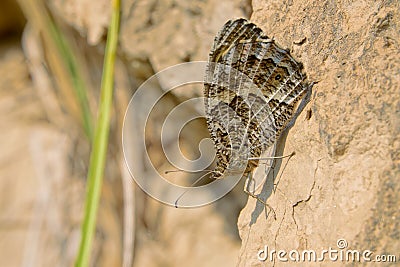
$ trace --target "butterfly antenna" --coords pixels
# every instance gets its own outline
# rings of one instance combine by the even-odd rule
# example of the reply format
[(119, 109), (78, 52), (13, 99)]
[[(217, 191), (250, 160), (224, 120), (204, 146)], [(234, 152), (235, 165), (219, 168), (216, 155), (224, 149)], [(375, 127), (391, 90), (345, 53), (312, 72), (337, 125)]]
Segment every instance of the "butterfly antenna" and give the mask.
[(185, 170), (178, 169), (176, 170), (168, 170), (163, 173), (165, 174), (173, 173), (180, 172), (185, 172)]
[(194, 173), (206, 171), (212, 171), (211, 169), (207, 169), (195, 171), (189, 171), (181, 169), (176, 169), (178, 170), (168, 170), (163, 173), (166, 174), (179, 172), (183, 172)]
[[(277, 156), (261, 157), (250, 157), (246, 159), (248, 160), (262, 160), (277, 159), (281, 159), (294, 156), (295, 155), (295, 151), (294, 150), (291, 154), (282, 156)], [(249, 149), (253, 150), (257, 148), (262, 146), (262, 144), (258, 144), (260, 145), (253, 146)], [(244, 155), (243, 153), (242, 155)]]
[[(201, 176), (194, 182), (189, 186), (192, 187), (199, 183), (204, 177), (213, 172), (211, 169), (210, 171), (209, 171), (205, 174)], [(178, 202), (184, 195), (185, 194), (190, 190), (188, 189), (184, 191), (176, 200), (174, 204), (175, 208), (178, 208)]]
[(251, 157), (247, 159), (249, 160), (261, 160), (276, 159), (281, 159), (294, 156), (295, 154), (294, 150), (291, 154), (283, 156), (279, 156), (263, 157)]

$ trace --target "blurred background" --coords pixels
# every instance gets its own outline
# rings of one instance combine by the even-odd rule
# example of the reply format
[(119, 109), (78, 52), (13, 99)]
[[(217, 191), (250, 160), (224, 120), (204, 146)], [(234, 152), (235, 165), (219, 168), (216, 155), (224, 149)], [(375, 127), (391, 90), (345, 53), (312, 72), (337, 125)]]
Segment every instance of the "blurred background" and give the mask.
[[(121, 2), (121, 23), (115, 70), (115, 84), (107, 158), (90, 266), (260, 266), (256, 253), (266, 245), (277, 250), (335, 248), (338, 240), (343, 238), (348, 241), (349, 249), (373, 250), (375, 254), (396, 254), (400, 247), (400, 196), (400, 119), (399, 1), (338, 1), (176, 0), (127, 0)], [(195, 209), (178, 209), (164, 205), (146, 195), (136, 186), (125, 165), (121, 141), (124, 116), (131, 97), (148, 78), (168, 67), (181, 63), (207, 59), (215, 35), (228, 19), (251, 16), (252, 20), (304, 65), (309, 79), (316, 82), (311, 100), (278, 147), (283, 154), (297, 152), (287, 165), (284, 161), (266, 185), (277, 190), (272, 193), (263, 187), (262, 193), (276, 212), (276, 220), (267, 216), (263, 206), (243, 193), (243, 185), (239, 185), (224, 198), (210, 205)], [(2, 111), (0, 173), (0, 266), (73, 266), (78, 250), (84, 209), (87, 174), (94, 126), (98, 112), (104, 53), (112, 6), (109, 0), (54, 0), (45, 2), (37, 0), (2, 0), (0, 12), (0, 107)], [(167, 94), (154, 109), (146, 126), (146, 148), (152, 163), (161, 174), (174, 168), (164, 157), (160, 140), (161, 127), (168, 113), (183, 101), (203, 95), (201, 84), (179, 87)], [(197, 119), (187, 124), (179, 135), (179, 145), (184, 156), (190, 159), (199, 157), (199, 141), (209, 136), (204, 119)], [(143, 162), (144, 154), (135, 144), (138, 130), (131, 128), (132, 144), (123, 148), (135, 154), (145, 178), (150, 167)], [(188, 184), (200, 177), (183, 172), (165, 174), (166, 179), (179, 184)], [(149, 95), (164, 93), (170, 80), (158, 79), (148, 89)], [(140, 119), (144, 119), (139, 106), (133, 113)], [(199, 107), (194, 106), (184, 113), (198, 112)], [(333, 266), (328, 260), (324, 265), (317, 262), (314, 266)], [(274, 262), (275, 266), (287, 266), (287, 262)], [(395, 266), (398, 261), (383, 266)]]
[[(3, 116), (1, 121), (0, 196), (0, 266), (73, 266), (79, 245), (85, 193), (85, 181), (87, 173), (94, 122), (97, 114), (106, 36), (111, 13), (110, 1), (68, 0), (41, 1), (37, 0), (2, 0), (0, 12), (0, 106)], [(122, 2), (121, 25), (115, 75), (115, 87), (108, 152), (94, 245), (90, 266), (231, 266), (236, 264), (241, 242), (236, 225), (238, 216), (247, 199), (240, 186), (220, 201), (199, 209), (177, 209), (163, 205), (149, 197), (136, 187), (126, 168), (121, 145), (121, 130), (126, 107), (135, 90), (152, 75), (165, 68), (179, 63), (197, 60), (206, 60), (215, 34), (227, 20), (236, 17), (250, 17), (252, 10), (249, 0), (207, 0), (197, 1), (175, 0), (129, 0)], [(164, 118), (172, 108), (184, 100), (202, 95), (202, 86), (191, 86), (174, 91), (166, 96), (148, 124), (148, 149), (153, 163), (161, 172), (172, 168), (160, 154), (159, 131)], [(198, 157), (198, 142), (208, 135), (205, 120), (195, 120), (181, 133), (180, 143), (186, 156), (193, 159)], [(162, 81), (151, 89), (158, 93), (163, 91)], [(176, 173), (171, 179), (179, 180), (186, 173)]]

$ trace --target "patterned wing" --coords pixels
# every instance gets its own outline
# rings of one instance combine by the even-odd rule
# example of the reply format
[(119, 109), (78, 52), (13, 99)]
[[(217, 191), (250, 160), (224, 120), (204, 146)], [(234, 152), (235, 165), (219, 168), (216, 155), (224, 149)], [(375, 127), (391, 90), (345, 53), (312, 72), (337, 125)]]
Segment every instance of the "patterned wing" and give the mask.
[(232, 172), (240, 172), (245, 175), (253, 170), (258, 164), (258, 160), (247, 160), (251, 158), (259, 158), (263, 152), (275, 142), (295, 113), (296, 104), (310, 87), (306, 80), (302, 64), (297, 62), (286, 50), (281, 48), (271, 39), (266, 36), (259, 27), (243, 18), (227, 22), (215, 38), (209, 57), (204, 87), (206, 118), (211, 137), (216, 148), (217, 166), (213, 173), (213, 178), (220, 178)]

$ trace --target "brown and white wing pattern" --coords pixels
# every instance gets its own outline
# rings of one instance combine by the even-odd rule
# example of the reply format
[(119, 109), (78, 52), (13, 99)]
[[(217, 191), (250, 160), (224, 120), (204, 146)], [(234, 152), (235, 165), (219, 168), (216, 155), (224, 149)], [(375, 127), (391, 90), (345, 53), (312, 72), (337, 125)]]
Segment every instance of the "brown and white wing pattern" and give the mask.
[(287, 50), (281, 48), (258, 27), (245, 19), (229, 20), (214, 39), (214, 43), (209, 56), (204, 87), (205, 105), (207, 123), (210, 134), (216, 149), (217, 165), (212, 175), (213, 178), (221, 178), (231, 173), (239, 173), (245, 175), (252, 171), (258, 164), (258, 160), (247, 160), (251, 158), (259, 158), (266, 149), (273, 145), (292, 118), (296, 111), (296, 105), (299, 101), (311, 87), (303, 70), (303, 65), (295, 60)]

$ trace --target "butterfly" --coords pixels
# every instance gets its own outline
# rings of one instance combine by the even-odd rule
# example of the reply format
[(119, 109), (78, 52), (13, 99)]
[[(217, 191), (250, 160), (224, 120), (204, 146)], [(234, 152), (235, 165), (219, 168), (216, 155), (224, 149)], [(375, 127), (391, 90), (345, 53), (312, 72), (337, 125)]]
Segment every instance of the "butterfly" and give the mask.
[(298, 62), (291, 56), (289, 51), (280, 47), (257, 26), (244, 18), (228, 21), (216, 36), (209, 55), (204, 86), (204, 97), (207, 126), (216, 150), (216, 167), (211, 173), (211, 178), (220, 179), (230, 175), (236, 175), (249, 176), (258, 165), (264, 151), (274, 146), (283, 130), (292, 125), (296, 116), (304, 106), (300, 107), (299, 102), (305, 95), (310, 93), (313, 83), (308, 82), (302, 63)]

